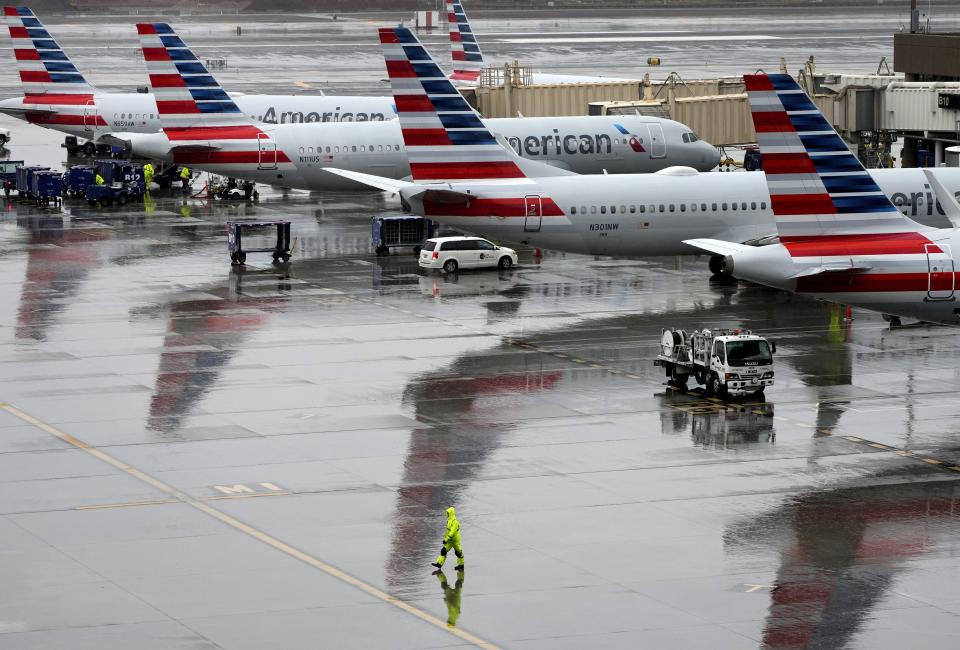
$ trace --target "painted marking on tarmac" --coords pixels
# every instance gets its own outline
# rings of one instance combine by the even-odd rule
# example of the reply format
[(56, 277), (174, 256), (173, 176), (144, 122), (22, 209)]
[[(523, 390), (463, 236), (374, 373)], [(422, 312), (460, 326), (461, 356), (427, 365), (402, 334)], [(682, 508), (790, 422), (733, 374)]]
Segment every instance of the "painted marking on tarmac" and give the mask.
[(751, 593), (762, 590), (769, 590), (773, 588), (773, 586), (769, 585), (756, 584), (744, 583), (745, 591), (747, 593)]
[(458, 628), (449, 628), (446, 622), (344, 571), (284, 542), (209, 505), (83, 441), (44, 422), (7, 403), (0, 403), (0, 408), (23, 421), (36, 427), (73, 446), (84, 451), (95, 458), (147, 484), (175, 500), (186, 504), (218, 520), (222, 523), (298, 560), (401, 610), (437, 628), (445, 631), (474, 646), (488, 650), (498, 650), (497, 646), (471, 633)]

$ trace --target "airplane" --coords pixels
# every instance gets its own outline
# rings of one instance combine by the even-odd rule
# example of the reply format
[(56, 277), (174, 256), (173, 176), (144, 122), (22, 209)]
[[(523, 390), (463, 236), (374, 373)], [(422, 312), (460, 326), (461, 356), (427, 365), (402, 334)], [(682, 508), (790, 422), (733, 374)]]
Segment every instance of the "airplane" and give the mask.
[[(407, 210), (487, 238), (576, 253), (627, 256), (684, 255), (702, 252), (682, 240), (703, 237), (755, 243), (776, 234), (765, 178), (759, 173), (698, 173), (692, 169), (674, 166), (652, 174), (559, 176), (519, 156), (496, 137), (456, 90), (409, 29), (401, 27), (379, 30), (411, 165), (413, 182), (331, 168), (326, 171), (399, 195)], [(925, 191), (928, 204), (935, 203), (928, 181), (922, 170), (873, 170), (872, 175), (888, 194), (903, 200), (905, 210), (923, 211)], [(938, 169), (936, 176), (952, 195), (960, 195), (960, 169)], [(711, 259), (711, 271), (718, 273), (724, 257), (718, 254)], [(930, 221), (944, 220), (931, 206)]]
[[(833, 302), (862, 307), (894, 318), (908, 317), (930, 322), (960, 324), (960, 309), (956, 305), (956, 270), (952, 251), (960, 248), (960, 232), (955, 228), (930, 228), (908, 218), (891, 202), (792, 77), (782, 74), (744, 76), (779, 237), (779, 244), (755, 247), (709, 238), (689, 239), (685, 243), (724, 258), (723, 270), (733, 277)], [(960, 222), (960, 206), (934, 175), (928, 172), (930, 183), (948, 201), (944, 207), (955, 223)]]
[[(451, 45), (452, 71), (448, 77), (456, 84), (475, 85), (479, 82), (482, 69), (487, 67), (483, 55), (460, 0), (447, 0), (446, 7)], [(528, 83), (539, 84), (560, 84), (613, 82), (628, 81), (625, 79), (609, 77), (545, 73), (534, 70)]]
[[(164, 23), (140, 23), (137, 27), (164, 132), (153, 134), (113, 134), (130, 144), (133, 153), (220, 174), (293, 188), (323, 191), (369, 189), (364, 185), (324, 171), (329, 165), (394, 178), (411, 176), (400, 122), (258, 124), (245, 115), (170, 27)], [(677, 122), (642, 116), (580, 116), (548, 118), (511, 118), (491, 120), (491, 125), (520, 153), (557, 173), (579, 172), (616, 174), (655, 171), (672, 164), (708, 170), (716, 165), (720, 156), (714, 147), (698, 139), (689, 128)]]
[[(116, 132), (153, 133), (160, 131), (161, 125), (154, 96), (146, 93), (117, 93), (100, 91), (88, 82), (29, 7), (4, 6), (3, 13), (7, 23), (19, 74), (24, 90), (24, 96), (0, 101), (0, 112), (40, 126), (96, 141), (102, 136)], [(242, 112), (253, 120), (265, 122), (343, 122), (382, 121), (396, 119), (392, 97), (313, 95), (250, 95), (239, 93), (230, 96)]]

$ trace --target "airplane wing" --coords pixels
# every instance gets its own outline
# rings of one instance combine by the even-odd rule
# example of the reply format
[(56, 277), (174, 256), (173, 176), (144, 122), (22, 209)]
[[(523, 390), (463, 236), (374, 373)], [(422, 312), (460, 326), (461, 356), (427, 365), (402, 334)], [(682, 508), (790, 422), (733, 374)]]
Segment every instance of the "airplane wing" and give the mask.
[(960, 205), (957, 201), (952, 192), (949, 191), (935, 175), (932, 169), (923, 168), (923, 171), (940, 204), (944, 211), (946, 217), (950, 220), (954, 227), (960, 227)]
[(754, 247), (743, 244), (720, 240), (701, 238), (703, 239), (696, 239), (684, 240), (683, 243), (693, 247), (698, 248), (708, 253), (719, 255), (727, 255), (753, 249)]
[(374, 175), (331, 167), (324, 167), (324, 171), (343, 177), (374, 188), (393, 193), (398, 193), (400, 190), (417, 187), (414, 183), (407, 181), (392, 179)]
[(323, 170), (368, 186), (395, 194), (404, 191), (404, 196), (408, 198), (423, 194), (425, 199), (441, 203), (460, 204), (473, 200), (477, 196), (466, 192), (452, 189), (448, 184), (421, 184), (336, 168), (327, 167)]

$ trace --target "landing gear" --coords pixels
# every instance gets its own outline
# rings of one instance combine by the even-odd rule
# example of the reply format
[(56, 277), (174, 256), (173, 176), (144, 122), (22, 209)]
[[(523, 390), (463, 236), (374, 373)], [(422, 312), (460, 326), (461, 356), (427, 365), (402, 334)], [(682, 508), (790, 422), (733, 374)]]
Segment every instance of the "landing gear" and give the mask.
[(85, 156), (91, 157), (95, 155), (97, 150), (96, 144), (92, 141), (88, 141), (83, 144), (81, 148)]

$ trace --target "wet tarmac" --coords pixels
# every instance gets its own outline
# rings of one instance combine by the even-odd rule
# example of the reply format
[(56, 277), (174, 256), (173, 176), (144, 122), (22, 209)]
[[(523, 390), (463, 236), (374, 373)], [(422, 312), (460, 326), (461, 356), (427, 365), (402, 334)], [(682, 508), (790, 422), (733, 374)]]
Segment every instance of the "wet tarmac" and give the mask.
[[(523, 251), (519, 268), (507, 271), (422, 274), (409, 252), (378, 258), (370, 251), (369, 216), (395, 212), (396, 205), (383, 195), (314, 195), (263, 188), (259, 204), (213, 202), (156, 192), (146, 204), (104, 209), (68, 202), (63, 213), (0, 200), (0, 461), (0, 648), (26, 648), (440, 648), (946, 648), (960, 643), (960, 373), (960, 331), (917, 325), (891, 329), (881, 318), (744, 284), (709, 280), (705, 259), (620, 260)], [(669, 388), (653, 364), (661, 327), (746, 326), (777, 341), (776, 382), (764, 399), (717, 400)], [(224, 222), (247, 217), (291, 219), (297, 244), (288, 266), (252, 254), (245, 269), (230, 268)], [(15, 133), (8, 156), (56, 166), (65, 162), (59, 136), (0, 117)], [(449, 504), (461, 517), (467, 570), (431, 575)]]

